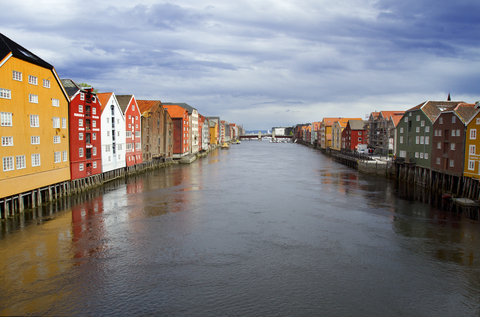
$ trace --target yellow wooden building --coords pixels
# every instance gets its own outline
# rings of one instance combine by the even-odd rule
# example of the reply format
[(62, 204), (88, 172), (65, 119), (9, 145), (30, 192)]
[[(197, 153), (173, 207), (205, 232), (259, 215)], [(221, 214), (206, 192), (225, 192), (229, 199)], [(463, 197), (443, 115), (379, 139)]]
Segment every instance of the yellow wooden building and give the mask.
[(213, 120), (209, 120), (210, 138), (210, 144), (213, 145), (217, 145), (219, 144), (218, 135), (218, 123)]
[[(473, 178), (480, 179), (480, 138), (479, 134), (480, 130), (480, 109), (467, 123), (467, 128), (465, 136), (465, 149), (464, 176)], [(477, 103), (476, 107), (478, 108), (480, 105)]]
[(0, 154), (2, 166), (0, 177), (0, 198), (6, 197), (42, 188), (46, 186), (56, 184), (70, 179), (69, 157), (68, 112), (69, 99), (53, 66), (43, 60), (28, 50), (1, 34), (0, 35), (0, 132), (2, 140)]
[(360, 118), (340, 118), (334, 122), (332, 126), (331, 141), (331, 148), (335, 150), (340, 151), (342, 148), (342, 133), (344, 129), (345, 129), (347, 125), (349, 120), (355, 120), (364, 121)]

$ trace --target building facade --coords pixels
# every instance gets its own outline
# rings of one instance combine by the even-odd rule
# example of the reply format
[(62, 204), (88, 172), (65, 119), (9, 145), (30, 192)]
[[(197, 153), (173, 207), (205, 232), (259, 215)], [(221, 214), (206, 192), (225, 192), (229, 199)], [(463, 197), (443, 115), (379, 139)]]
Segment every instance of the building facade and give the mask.
[(142, 146), (142, 138), (141, 134), (142, 130), (141, 125), (141, 114), (136, 100), (134, 95), (118, 95), (116, 97), (120, 107), (122, 110), (125, 118), (126, 130), (125, 145), (126, 143), (126, 161), (127, 167), (137, 164), (143, 163)]

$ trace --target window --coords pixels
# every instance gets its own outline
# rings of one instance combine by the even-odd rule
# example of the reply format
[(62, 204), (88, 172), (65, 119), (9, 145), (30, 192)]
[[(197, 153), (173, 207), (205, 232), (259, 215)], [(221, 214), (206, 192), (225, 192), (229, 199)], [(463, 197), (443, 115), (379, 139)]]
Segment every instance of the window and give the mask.
[(43, 79), (43, 87), (46, 88), (50, 88), (50, 81), (47, 79)]
[(425, 136), (425, 145), (428, 145), (429, 143), (429, 136)]
[(438, 130), (438, 136), (442, 136), (442, 130)]
[(419, 152), (415, 152), (415, 158), (419, 158)]
[(122, 150), (122, 144), (118, 144), (117, 147), (117, 148), (119, 151)]
[(436, 159), (436, 164), (439, 165), (441, 164), (441, 160), (438, 156)]
[(83, 105), (79, 104), (81, 105), (78, 105), (78, 112), (83, 113)]
[(476, 118), (476, 124), (479, 125), (480, 123), (480, 118)]
[(439, 124), (443, 124), (443, 117), (439, 117)]
[(128, 126), (129, 130), (131, 128), (131, 124), (129, 122)]
[(126, 131), (126, 138), (131, 138), (132, 134), (131, 131)]
[(79, 140), (83, 140), (83, 133), (79, 133)]
[(7, 99), (11, 99), (11, 90), (0, 88), (0, 98)]
[(420, 154), (420, 158), (423, 159), (424, 158), (424, 154), (422, 151)]
[(421, 127), (424, 127), (425, 126), (425, 122), (423, 119), (421, 122)]
[(65, 129), (67, 128), (67, 122), (66, 118), (62, 118), (62, 128)]
[(53, 117), (52, 120), (53, 124), (53, 128), (60, 128), (60, 118), (58, 117)]
[(107, 136), (110, 136), (110, 131), (107, 131)]
[(401, 143), (399, 144), (403, 144), (403, 136), (400, 136), (399, 142)]
[(25, 155), (20, 155), (22, 156), (16, 156), (16, 169), (22, 169), (26, 168), (26, 164)]
[(424, 153), (424, 158), (427, 159), (428, 159), (428, 153)]
[(52, 99), (52, 106), (57, 107), (61, 106), (60, 105), (60, 103), (59, 99)]
[(84, 165), (85, 164), (81, 163), (79, 165), (79, 171), (83, 171), (84, 169)]
[(33, 154), (31, 155), (32, 167), (40, 166), (41, 165), (40, 158), (40, 154)]
[(110, 152), (110, 145), (106, 145), (105, 148), (105, 152)]
[(96, 133), (92, 133), (92, 139), (95, 140), (96, 140)]
[(476, 139), (476, 129), (471, 129), (470, 132), (470, 139)]
[(416, 117), (416, 121), (420, 121), (420, 115), (417, 115)]
[(132, 104), (132, 110), (135, 111), (135, 106), (136, 105)]
[(130, 116), (129, 114), (128, 119), (131, 119), (131, 115)]
[(93, 165), (92, 163), (93, 168), (97, 168), (97, 162), (93, 162)]
[(83, 100), (81, 101), (85, 100), (85, 95), (82, 91), (80, 94), (80, 100)]
[(460, 136), (460, 129), (457, 129), (456, 132), (456, 136)]
[(424, 144), (424, 136), (420, 136), (420, 144)]
[(138, 124), (137, 125), (136, 123), (135, 128), (138, 129)]
[(31, 136), (31, 143), (32, 145), (39, 144), (40, 144), (40, 136)]
[(106, 118), (106, 122), (109, 123), (109, 118)]
[(3, 160), (3, 171), (10, 171), (14, 170), (14, 157), (12, 156), (10, 157), (4, 157)]
[(61, 143), (61, 139), (60, 136), (56, 135), (53, 137), (53, 142), (54, 144), (58, 144)]
[(30, 115), (30, 126), (33, 127), (39, 127), (39, 116), (37, 115)]
[(58, 152), (54, 152), (54, 163), (60, 163), (61, 161), (61, 153), (59, 150)]
[(0, 112), (1, 127), (2, 126), (12, 126), (12, 113), (2, 112)]
[(404, 132), (404, 128), (402, 126), (400, 129), (400, 133), (403, 133)]
[(12, 78), (13, 76), (13, 80), (20, 81), (22, 81), (22, 73), (17, 71), (13, 71)]
[(96, 127), (96, 120), (93, 120), (92, 123), (92, 127)]
[(92, 114), (95, 115), (96, 115), (96, 107), (93, 107), (92, 110)]
[(425, 128), (425, 132), (429, 132), (429, 128), (431, 127), (427, 126)]
[(400, 151), (400, 157), (401, 157), (405, 158), (406, 156), (406, 151)]
[(79, 119), (78, 126), (81, 127), (83, 126), (83, 119)]
[[(408, 122), (408, 117), (405, 117), (404, 120), (404, 122)], [(410, 115), (411, 115), (411, 114), (410, 113)]]
[(437, 145), (437, 149), (441, 149), (442, 147), (441, 146), (441, 142), (438, 142)]
[(469, 154), (475, 154), (476, 152), (476, 146), (474, 145), (470, 145), (469, 148)]
[(96, 156), (97, 154), (97, 149), (98, 148), (94, 147), (92, 149), (92, 155)]
[(453, 150), (451, 151), (455, 150), (455, 143), (451, 143), (450, 146), (450, 150)]
[(416, 133), (419, 133), (420, 131), (420, 127), (416, 127)]
[(7, 136), (9, 137), (2, 137), (2, 146), (13, 146), (13, 137), (11, 136)]
[(35, 76), (29, 75), (28, 78), (28, 83), (30, 84), (37, 85), (38, 83), (38, 78)]
[(455, 130), (452, 129), (451, 132), (451, 136), (455, 136)]
[(416, 136), (416, 144), (419, 144), (420, 139), (419, 136)]
[(475, 168), (475, 161), (469, 160), (468, 163), (468, 170), (474, 170)]
[(456, 123), (456, 117), (454, 116), (452, 116), (452, 123)]
[(33, 94), (29, 94), (29, 102), (32, 103), (38, 103), (38, 96)]
[(450, 160), (450, 164), (449, 165), (450, 167), (454, 167), (454, 160)]
[(141, 148), (141, 143), (135, 143), (135, 149), (140, 150)]
[(68, 160), (68, 156), (67, 151), (63, 151), (62, 156), (63, 156), (63, 160), (64, 162)]
[(83, 148), (79, 148), (79, 157), (83, 157), (84, 155), (84, 149)]

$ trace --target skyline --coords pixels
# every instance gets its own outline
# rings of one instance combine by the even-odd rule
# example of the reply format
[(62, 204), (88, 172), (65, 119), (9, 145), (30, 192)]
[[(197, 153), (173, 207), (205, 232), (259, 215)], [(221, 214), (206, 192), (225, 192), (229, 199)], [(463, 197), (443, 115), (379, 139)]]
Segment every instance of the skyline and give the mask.
[(123, 1), (84, 2), (47, 0), (43, 2), (6, 0), (0, 15), (3, 24), (0, 32), (54, 66), (61, 78), (88, 83), (101, 92), (113, 92), (118, 95), (134, 94), (136, 98), (188, 103), (205, 116), (215, 116), (244, 126), (245, 130), (270, 129), (274, 126), (287, 126), (320, 120), (324, 117), (364, 117), (373, 111), (390, 110), (406, 110), (426, 100), (446, 100), (450, 92), (452, 99), (473, 103), (480, 99), (477, 91), (479, 60), (479, 23), (476, 18), (480, 5), (471, 0), (445, 4), (432, 1), (404, 1), (400, 3), (388, 0), (372, 1), (242, 1), (231, 3), (216, 1), (174, 1), (159, 3), (152, 1), (129, 2)]

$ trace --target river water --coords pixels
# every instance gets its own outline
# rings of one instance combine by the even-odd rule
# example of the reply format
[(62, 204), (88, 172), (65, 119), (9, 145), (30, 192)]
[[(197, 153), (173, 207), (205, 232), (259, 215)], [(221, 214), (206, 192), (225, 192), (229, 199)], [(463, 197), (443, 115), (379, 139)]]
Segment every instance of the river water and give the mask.
[(383, 178), (364, 175), (333, 161), (316, 150), (296, 144), (278, 144), (254, 141), (245, 141), (226, 150), (217, 150), (189, 165), (176, 165), (112, 183), (77, 197), (70, 198), (3, 222), (0, 238), (0, 315), (77, 315), (274, 316), (480, 316), (480, 223), (461, 215), (433, 207), (427, 194)]

